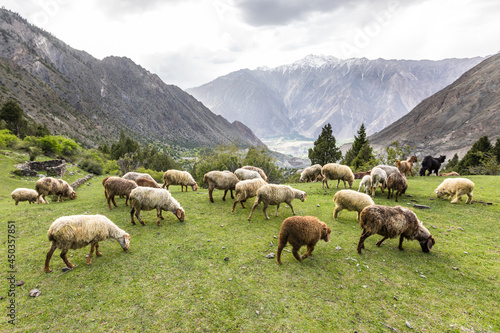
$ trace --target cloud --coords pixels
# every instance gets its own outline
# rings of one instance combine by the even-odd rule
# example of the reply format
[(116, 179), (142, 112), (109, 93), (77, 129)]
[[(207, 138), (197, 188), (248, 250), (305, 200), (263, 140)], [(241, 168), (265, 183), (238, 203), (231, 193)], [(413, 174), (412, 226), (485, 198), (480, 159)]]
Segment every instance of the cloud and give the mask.
[(181, 2), (181, 0), (143, 0), (139, 1), (133, 0), (107, 0), (105, 1), (100, 1), (96, 2), (96, 7), (100, 7), (105, 13), (105, 14), (114, 18), (118, 18), (123, 15), (134, 15), (152, 11), (158, 9), (163, 6), (168, 5), (176, 4)]

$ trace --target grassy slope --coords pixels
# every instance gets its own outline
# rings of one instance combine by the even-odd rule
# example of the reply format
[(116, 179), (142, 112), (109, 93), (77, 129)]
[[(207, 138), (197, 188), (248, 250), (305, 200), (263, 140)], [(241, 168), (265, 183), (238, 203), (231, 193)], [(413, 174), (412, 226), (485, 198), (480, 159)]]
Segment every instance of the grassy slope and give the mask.
[[(391, 326), (399, 332), (409, 330), (407, 322), (418, 332), (451, 331), (500, 331), (499, 255), (500, 177), (475, 176), (470, 178), (477, 184), (474, 199), (492, 202), (492, 206), (456, 204), (441, 200), (432, 200), (433, 190), (443, 179), (435, 177), (409, 179), (409, 195), (400, 204), (408, 207), (411, 199), (430, 206), (430, 210), (414, 210), (436, 238), (436, 244), (431, 254), (424, 254), (416, 241), (404, 243), (405, 251), (397, 251), (397, 239), (387, 241), (379, 249), (374, 244), (381, 236), (373, 236), (365, 242), (366, 249), (361, 257), (355, 251), (360, 232), (355, 212), (342, 211), (338, 221), (332, 219), (334, 189), (323, 191), (320, 183), (292, 184), (308, 193), (307, 202), (293, 201), (297, 215), (315, 215), (332, 227), (332, 243), (319, 242), (312, 257), (299, 264), (288, 251), (283, 253), (283, 265), (277, 266), (275, 259), (265, 259), (266, 254), (276, 251), (278, 233), (283, 219), (291, 215), (290, 209), (282, 205), (277, 218), (273, 216), (274, 207), (270, 207), (271, 220), (264, 219), (261, 209), (255, 212), (251, 222), (246, 221), (251, 203), (244, 209), (238, 206), (234, 215), (230, 213), (232, 200), (221, 202), (222, 191), (214, 191), (215, 203), (210, 205), (206, 189), (181, 194), (179, 185), (170, 189), (186, 211), (186, 220), (182, 224), (170, 213), (164, 213), (166, 219), (161, 227), (155, 225), (155, 212), (142, 212), (147, 226), (132, 226), (129, 221), (129, 208), (124, 206), (124, 199), (117, 199), (119, 207), (109, 212), (99, 177), (77, 189), (77, 200), (34, 206), (24, 202), (15, 207), (9, 193), (16, 187), (34, 188), (35, 179), (11, 178), (12, 164), (23, 157), (0, 155), (0, 213), (4, 230), (1, 234), (2, 271), (7, 272), (7, 221), (15, 220), (17, 233), (16, 253), (17, 279), (26, 283), (17, 289), (17, 332), (60, 331), (237, 331), (254, 332), (291, 331), (298, 332), (321, 331), (338, 331), (387, 332)], [(70, 260), (78, 267), (67, 273), (62, 273), (63, 263), (57, 250), (51, 261), (52, 274), (45, 274), (42, 268), (49, 245), (45, 233), (53, 220), (61, 216), (86, 213), (104, 214), (132, 235), (131, 250), (125, 254), (114, 240), (101, 243), (102, 257), (94, 257), (92, 266), (85, 265), (85, 255), (90, 249), (70, 250)], [(0, 332), (11, 328), (6, 318), (8, 297), (0, 301), (3, 311)], [(378, 192), (374, 200), (377, 204), (396, 205)], [(27, 294), (34, 287), (42, 291), (41, 297), (31, 298)], [(8, 283), (4, 280), (0, 294), (7, 296)], [(84, 174), (64, 178), (70, 182)]]

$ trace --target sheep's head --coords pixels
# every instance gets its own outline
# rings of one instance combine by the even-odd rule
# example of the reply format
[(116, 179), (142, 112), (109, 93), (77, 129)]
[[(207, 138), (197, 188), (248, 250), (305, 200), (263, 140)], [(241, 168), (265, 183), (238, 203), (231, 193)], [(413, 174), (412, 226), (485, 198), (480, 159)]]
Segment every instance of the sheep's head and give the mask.
[(321, 240), (322, 238), (325, 242), (329, 242), (330, 240), (331, 229), (324, 223), (323, 224), (321, 235)]
[(70, 199), (73, 200), (76, 198), (76, 192), (74, 191), (72, 191), (69, 196)]
[(121, 237), (117, 239), (117, 240), (124, 251), (127, 251), (129, 247), (130, 243), (131, 236), (127, 233), (126, 233)]
[(435, 240), (431, 234), (425, 226), (419, 221), (420, 224), (416, 235), (415, 239), (418, 240), (424, 253), (428, 253), (431, 249), (435, 243)]
[(193, 191), (197, 191), (198, 187), (197, 183), (196, 182), (192, 185), (192, 189)]
[(437, 197), (438, 198), (439, 198), (446, 194), (442, 186), (438, 186), (440, 187), (436, 188), (434, 192), (436, 193)]
[(424, 240), (420, 242), (420, 243), (422, 250), (424, 253), (428, 253), (431, 249), (434, 244), (435, 244), (435, 240), (433, 236), (432, 235), (426, 240)]
[(414, 155), (412, 155), (409, 159), (408, 161), (412, 163), (416, 163), (418, 161), (416, 156)]
[(185, 217), (185, 213), (183, 209), (182, 208), (178, 208), (175, 215), (176, 215), (178, 219), (182, 222), (183, 222)]
[(299, 199), (303, 202), (306, 200), (306, 193), (302, 191), (297, 191), (295, 197)]

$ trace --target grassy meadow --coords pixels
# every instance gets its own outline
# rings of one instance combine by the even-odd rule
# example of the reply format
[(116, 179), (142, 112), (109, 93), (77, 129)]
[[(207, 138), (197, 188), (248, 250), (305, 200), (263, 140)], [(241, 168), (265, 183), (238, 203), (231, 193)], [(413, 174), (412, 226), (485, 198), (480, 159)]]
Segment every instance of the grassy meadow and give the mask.
[[(180, 222), (168, 211), (161, 226), (156, 226), (156, 211), (142, 212), (146, 226), (130, 224), (129, 207), (124, 206), (125, 199), (117, 199), (118, 207), (109, 211), (101, 183), (104, 176), (95, 177), (77, 189), (77, 199), (35, 206), (22, 201), (16, 207), (9, 194), (17, 187), (34, 188), (36, 179), (16, 177), (9, 173), (15, 164), (27, 160), (26, 156), (10, 152), (0, 152), (0, 215), (2, 219), (0, 254), (4, 279), (1, 285), (1, 332), (92, 332), (419, 332), (500, 332), (500, 177), (484, 176), (467, 177), (475, 182), (474, 200), (492, 204), (475, 203), (468, 205), (436, 199), (433, 191), (444, 178), (438, 177), (416, 177), (408, 179), (409, 188), (398, 204), (412, 209), (435, 237), (436, 243), (429, 255), (423, 253), (417, 241), (404, 241), (404, 252), (397, 249), (398, 239), (386, 240), (380, 248), (374, 245), (382, 236), (372, 236), (366, 240), (363, 255), (357, 255), (356, 247), (361, 231), (354, 212), (342, 211), (337, 221), (332, 219), (334, 186), (327, 190), (321, 190), (321, 183), (290, 184), (307, 192), (307, 201), (293, 200), (297, 215), (315, 215), (332, 229), (331, 243), (318, 242), (312, 256), (301, 263), (295, 260), (290, 252), (283, 252), (281, 267), (265, 256), (277, 250), (277, 239), (282, 221), (291, 215), (291, 208), (281, 205), (278, 217), (274, 217), (274, 205), (268, 209), (271, 220), (265, 220), (261, 207), (255, 211), (251, 221), (247, 220), (253, 200), (231, 214), (232, 199), (221, 201), (222, 191), (214, 191), (215, 204), (208, 201), (208, 190), (201, 188), (196, 192), (181, 192), (180, 185), (169, 188), (186, 212), (186, 221)], [(48, 227), (58, 217), (77, 214), (103, 214), (132, 235), (130, 250), (125, 253), (114, 240), (100, 243), (101, 257), (94, 257), (89, 267), (84, 261), (90, 247), (69, 251), (69, 260), (77, 266), (67, 273), (60, 270), (65, 266), (56, 249), (50, 265), (52, 273), (42, 271), (49, 245), (46, 234)], [(16, 233), (15, 267), (17, 280), (25, 283), (15, 289), (16, 325), (8, 324), (9, 263), (7, 259), (8, 221), (14, 221)], [(378, 204), (395, 206), (394, 199), (388, 200), (378, 189), (374, 201)], [(70, 166), (75, 175), (63, 177), (70, 183), (86, 174)], [(30, 297), (28, 292), (34, 288), (41, 290), (40, 297)], [(421, 210), (413, 207), (414, 203), (432, 207)], [(360, 186), (357, 179), (353, 188)]]

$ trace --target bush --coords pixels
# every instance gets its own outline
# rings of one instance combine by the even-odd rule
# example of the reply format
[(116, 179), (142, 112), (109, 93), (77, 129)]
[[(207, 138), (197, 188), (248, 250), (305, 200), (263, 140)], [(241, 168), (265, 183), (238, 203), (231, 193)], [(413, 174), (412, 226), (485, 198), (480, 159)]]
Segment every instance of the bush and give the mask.
[(88, 158), (83, 160), (77, 165), (81, 168), (81, 169), (93, 174), (98, 175), (102, 175), (103, 173), (103, 165), (97, 161)]
[(143, 167), (139, 167), (137, 170), (137, 172), (142, 173), (146, 173), (150, 175), (159, 183), (163, 183), (163, 175), (164, 173), (160, 171), (150, 170), (152, 169), (147, 169)]
[(8, 146), (10, 146), (17, 141), (18, 137), (14, 135), (7, 129), (4, 129), (0, 130), (0, 147), (4, 148)]

